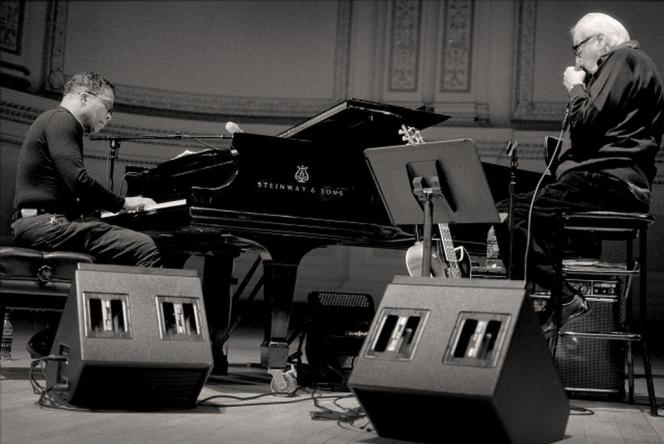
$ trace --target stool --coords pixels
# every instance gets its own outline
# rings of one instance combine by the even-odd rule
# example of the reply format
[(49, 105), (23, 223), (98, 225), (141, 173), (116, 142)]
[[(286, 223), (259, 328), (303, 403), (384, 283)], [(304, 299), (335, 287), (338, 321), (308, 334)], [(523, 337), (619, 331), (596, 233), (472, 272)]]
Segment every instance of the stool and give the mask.
[(40, 309), (63, 309), (78, 262), (90, 263), (94, 262), (94, 257), (84, 253), (65, 251), (41, 251), (35, 249), (11, 246), (0, 247), (0, 308), (2, 312), (7, 307), (20, 307)]
[[(562, 214), (559, 226), (557, 248), (555, 254), (556, 282), (551, 296), (554, 303), (554, 314), (557, 327), (560, 322), (562, 289), (568, 276), (623, 276), (626, 281), (625, 288), (617, 295), (621, 308), (620, 331), (606, 332), (559, 332), (559, 327), (555, 328), (551, 343), (552, 352), (555, 357), (558, 335), (572, 335), (576, 337), (590, 337), (607, 340), (624, 341), (626, 345), (629, 401), (634, 403), (634, 382), (632, 348), (632, 343), (639, 343), (641, 347), (651, 415), (657, 416), (657, 407), (650, 360), (647, 345), (647, 227), (655, 221), (652, 215), (643, 213), (600, 211), (591, 211)], [(597, 240), (621, 241), (625, 243), (626, 256), (624, 263), (609, 263), (598, 261), (590, 261), (580, 264), (564, 260), (562, 249), (563, 241), (571, 236), (582, 237)], [(639, 331), (632, 331), (631, 320), (631, 302), (630, 293), (632, 281), (636, 276), (639, 280), (639, 316), (640, 326)], [(634, 253), (634, 242), (638, 238), (638, 259)]]

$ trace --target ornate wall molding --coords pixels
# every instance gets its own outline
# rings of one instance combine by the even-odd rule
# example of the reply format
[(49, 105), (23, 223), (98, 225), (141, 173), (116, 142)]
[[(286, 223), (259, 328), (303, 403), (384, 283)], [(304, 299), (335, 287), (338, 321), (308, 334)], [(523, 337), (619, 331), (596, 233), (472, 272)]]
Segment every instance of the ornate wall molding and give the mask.
[(534, 78), (535, 74), (537, 1), (525, 0), (519, 0), (517, 11), (517, 30), (515, 78), (513, 119), (517, 120), (540, 121), (559, 121), (564, 109), (565, 104), (561, 102), (536, 101), (534, 97)]
[[(349, 89), (350, 63), (351, 45), (352, 15), (352, 0), (338, 0), (336, 37), (335, 48), (335, 67), (333, 97), (334, 101), (340, 101), (348, 97)], [(322, 108), (318, 108), (318, 112)]]
[(387, 87), (389, 92), (403, 92), (416, 91), (418, 87), (418, 76), (422, 5), (421, 0), (397, 0), (392, 3), (392, 9), (391, 22), (392, 28), (389, 49), (388, 83)]
[(487, 124), (489, 120), (489, 106), (487, 103), (475, 102), (462, 102), (443, 101), (434, 103), (436, 111), (451, 115), (451, 118), (445, 123), (449, 125), (470, 126), (482, 126)]
[(441, 92), (470, 92), (470, 84), (472, 52), (473, 20), (473, 0), (447, 0), (445, 6), (445, 19), (444, 30), (441, 45), (442, 51), (441, 64)]
[(24, 0), (4, 0), (0, 7), (0, 49), (5, 52), (12, 54), (20, 55), (21, 53), (23, 22), (25, 4)]
[(3, 120), (15, 122), (27, 125), (30, 125), (43, 110), (30, 106), (3, 100), (0, 103), (0, 119)]
[(66, 40), (66, 27), (68, 12), (68, 1), (53, 0), (49, 0), (46, 23), (46, 34), (44, 44), (44, 66), (45, 72), (43, 88), (48, 91), (55, 92), (61, 92), (65, 82), (64, 64)]
[(129, 112), (135, 112), (136, 108), (149, 108), (189, 113), (192, 120), (197, 118), (196, 114), (209, 116), (209, 120), (218, 120), (217, 115), (228, 115), (262, 117), (307, 117), (318, 112), (326, 106), (343, 99), (335, 97), (328, 99), (294, 99), (280, 98), (236, 97), (193, 93), (189, 92), (157, 89), (116, 84), (117, 97), (116, 102), (127, 107)]
[[(291, 117), (298, 118), (307, 117), (347, 97), (349, 85), (350, 40), (352, 0), (337, 0), (337, 17), (335, 51), (335, 68), (332, 97), (315, 99), (237, 97), (208, 94), (196, 94), (188, 92), (167, 90), (118, 84), (116, 102), (120, 105), (127, 105), (129, 112), (139, 112), (143, 109), (148, 108), (189, 113), (191, 119), (208, 120), (217, 120), (219, 115), (253, 116), (266, 117)], [(66, 79), (71, 73), (64, 72), (68, 0), (50, 0), (45, 47), (45, 90), (52, 92), (60, 92)]]
[[(58, 101), (45, 101), (41, 107), (36, 101), (26, 105), (25, 98), (30, 96), (10, 96), (10, 100), (0, 100), (0, 121), (14, 122), (25, 126), (25, 131), (41, 113), (58, 105)], [(114, 121), (108, 128), (107, 133), (117, 136), (132, 136), (141, 135), (160, 136), (172, 134), (173, 131), (148, 127), (146, 126), (119, 124)], [(152, 141), (148, 140), (140, 141), (136, 141), (131, 143), (164, 147), (175, 147), (183, 149), (193, 149), (198, 150), (203, 147), (195, 142), (160, 140)], [(21, 141), (23, 136), (11, 135), (0, 130), (0, 135), (4, 137), (10, 137), (12, 141), (18, 137)], [(222, 146), (228, 143), (224, 142), (215, 145)], [(165, 159), (156, 157), (156, 161)], [(137, 160), (145, 160), (142, 156)], [(152, 161), (151, 156), (147, 161)], [(94, 151), (94, 146), (90, 148)]]
[(0, 134), (0, 144), (6, 144), (13, 145), (19, 148), (22, 144), (23, 139), (20, 137), (13, 135), (4, 134)]

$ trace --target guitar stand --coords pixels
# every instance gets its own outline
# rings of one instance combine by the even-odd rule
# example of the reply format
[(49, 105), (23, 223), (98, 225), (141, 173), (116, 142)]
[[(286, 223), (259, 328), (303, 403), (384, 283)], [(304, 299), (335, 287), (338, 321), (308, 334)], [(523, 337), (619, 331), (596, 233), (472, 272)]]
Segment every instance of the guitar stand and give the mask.
[(423, 186), (424, 178), (419, 176), (412, 179), (413, 193), (422, 204), (424, 211), (423, 240), (423, 252), (422, 259), (421, 276), (425, 277), (429, 277), (431, 272), (431, 252), (432, 238), (433, 216), (433, 198), (443, 198), (443, 193), (437, 176), (431, 177), (431, 186), (427, 187)]
[(431, 248), (433, 224), (468, 224), (489, 223), (496, 224), (500, 221), (484, 170), (473, 142), (469, 138), (447, 141), (420, 143), (417, 147), (407, 146), (378, 147), (366, 149), (364, 153), (388, 214), (393, 225), (421, 225), (424, 218), (422, 245), (421, 277), (430, 277), (432, 260)]

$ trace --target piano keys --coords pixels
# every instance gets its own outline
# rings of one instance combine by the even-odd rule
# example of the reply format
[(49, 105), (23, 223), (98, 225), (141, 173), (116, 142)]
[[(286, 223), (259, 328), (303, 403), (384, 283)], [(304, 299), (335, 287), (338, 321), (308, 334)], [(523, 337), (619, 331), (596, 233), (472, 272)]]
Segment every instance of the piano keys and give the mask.
[(123, 214), (141, 216), (162, 211), (168, 209), (186, 208), (187, 204), (187, 199), (178, 199), (176, 200), (163, 202), (152, 205), (145, 206), (142, 210), (111, 212), (106, 211), (100, 214), (100, 219), (105, 219), (121, 217)]

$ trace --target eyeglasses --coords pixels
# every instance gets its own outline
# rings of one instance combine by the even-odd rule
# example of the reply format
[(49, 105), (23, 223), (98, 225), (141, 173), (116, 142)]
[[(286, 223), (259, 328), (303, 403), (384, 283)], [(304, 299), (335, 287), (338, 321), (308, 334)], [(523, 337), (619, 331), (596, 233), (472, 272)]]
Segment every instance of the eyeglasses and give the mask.
[(88, 94), (100, 100), (104, 105), (107, 111), (107, 115), (112, 115), (113, 111), (113, 103), (108, 100), (101, 97), (94, 93), (90, 91), (82, 91), (82, 93)]
[(596, 37), (596, 34), (594, 34), (586, 38), (577, 44), (572, 47), (573, 50), (575, 55), (580, 58), (580, 54), (579, 49), (587, 42), (594, 37)]

